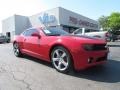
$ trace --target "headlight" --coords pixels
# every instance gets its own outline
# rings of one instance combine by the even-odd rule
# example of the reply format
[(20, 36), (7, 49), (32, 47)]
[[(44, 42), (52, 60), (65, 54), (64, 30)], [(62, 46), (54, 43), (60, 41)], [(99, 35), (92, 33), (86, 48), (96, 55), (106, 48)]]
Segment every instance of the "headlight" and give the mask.
[(85, 50), (89, 51), (93, 50), (93, 45), (89, 44), (84, 44), (83, 46)]
[(109, 48), (105, 45), (107, 44), (84, 44), (83, 47), (85, 50), (90, 51), (94, 51), (107, 50)]

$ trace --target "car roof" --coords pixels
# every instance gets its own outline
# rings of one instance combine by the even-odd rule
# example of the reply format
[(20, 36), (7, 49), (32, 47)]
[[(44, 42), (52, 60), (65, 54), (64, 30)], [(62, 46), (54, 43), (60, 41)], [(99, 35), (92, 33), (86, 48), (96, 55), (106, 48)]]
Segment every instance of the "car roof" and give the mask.
[(32, 27), (25, 30), (35, 29), (40, 30), (46, 29), (45, 28), (45, 27)]

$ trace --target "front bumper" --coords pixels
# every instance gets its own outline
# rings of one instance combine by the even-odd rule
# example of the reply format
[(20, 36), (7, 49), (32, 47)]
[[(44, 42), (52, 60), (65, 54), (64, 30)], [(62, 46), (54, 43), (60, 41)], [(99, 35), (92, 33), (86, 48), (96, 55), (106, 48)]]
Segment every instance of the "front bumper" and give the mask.
[(74, 68), (77, 70), (85, 69), (89, 67), (102, 64), (106, 63), (107, 60), (108, 50), (103, 50), (101, 51), (80, 51), (75, 53), (73, 58), (74, 62)]

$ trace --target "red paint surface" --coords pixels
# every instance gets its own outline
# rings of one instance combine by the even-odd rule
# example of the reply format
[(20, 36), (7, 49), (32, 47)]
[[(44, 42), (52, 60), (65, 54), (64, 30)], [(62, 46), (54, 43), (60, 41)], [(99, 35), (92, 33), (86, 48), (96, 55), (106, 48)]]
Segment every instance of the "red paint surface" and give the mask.
[[(36, 37), (26, 37), (22, 35), (16, 37), (14, 41), (14, 42), (18, 42), (20, 47), (21, 52), (37, 58), (50, 62), (50, 53), (51, 48), (55, 46), (55, 45), (59, 45), (65, 47), (70, 53), (71, 54), (74, 65), (74, 68), (77, 70), (84, 69), (88, 67), (96, 65), (105, 63), (107, 61), (105, 60), (99, 62), (95, 62), (95, 61), (97, 58), (105, 56), (108, 52), (108, 50), (92, 51), (86, 51), (83, 47), (84, 44), (106, 44), (106, 42), (102, 40), (94, 39), (85, 38), (81, 37), (69, 36), (46, 36), (43, 31), (42, 29), (38, 28), (37, 29), (39, 32), (41, 37), (40, 39)], [(93, 57), (94, 58), (93, 63), (88, 64), (87, 60), (88, 60), (89, 57)]]

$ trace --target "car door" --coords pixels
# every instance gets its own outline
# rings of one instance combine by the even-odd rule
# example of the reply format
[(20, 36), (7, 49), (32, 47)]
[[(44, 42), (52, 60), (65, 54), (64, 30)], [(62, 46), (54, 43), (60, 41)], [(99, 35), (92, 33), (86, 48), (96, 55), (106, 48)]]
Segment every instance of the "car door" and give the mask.
[(40, 33), (35, 29), (30, 29), (26, 31), (23, 44), (25, 50), (29, 53), (33, 53), (33, 54), (37, 53), (38, 45), (38, 44), (40, 40), (38, 37), (34, 36), (31, 35), (34, 33)]

